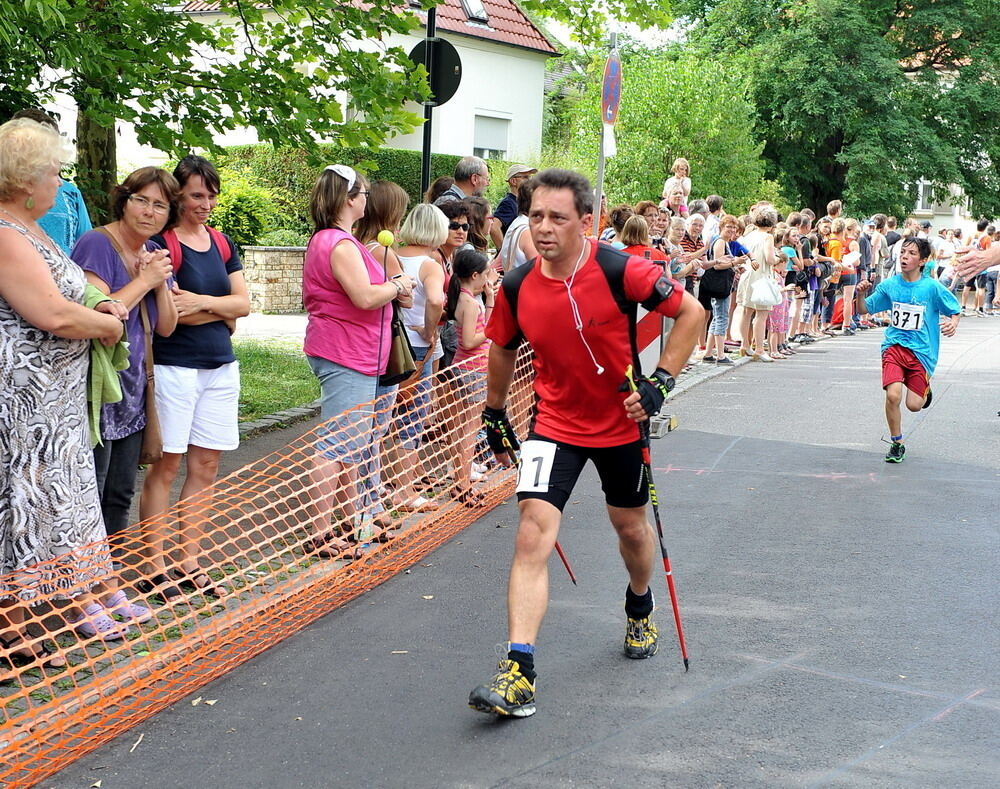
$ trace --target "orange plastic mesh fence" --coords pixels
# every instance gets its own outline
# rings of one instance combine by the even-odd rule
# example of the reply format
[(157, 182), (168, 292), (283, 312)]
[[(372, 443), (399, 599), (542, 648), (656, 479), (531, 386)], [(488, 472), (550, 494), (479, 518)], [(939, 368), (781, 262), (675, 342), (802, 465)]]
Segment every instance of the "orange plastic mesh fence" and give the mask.
[[(30, 786), (208, 682), (419, 560), (511, 494), (515, 475), (511, 469), (485, 468), (489, 452), (477, 437), (485, 391), (485, 373), (450, 370), (329, 420), (282, 449), (225, 477), (211, 487), (132, 527), (114, 543), (122, 569), (113, 572), (107, 543), (85, 546), (55, 560), (0, 578), (4, 639), (24, 631), (26, 640), (0, 648), (0, 671), (0, 786)], [(125, 637), (112, 640), (78, 633), (81, 600), (109, 600), (117, 585), (153, 615), (146, 623), (129, 625)], [(163, 585), (142, 594), (138, 588), (160, 571), (148, 566), (146, 553), (162, 560), (177, 579), (186, 550), (188, 569), (196, 557), (210, 578), (195, 578), (196, 586), (215, 585), (218, 596), (191, 587), (167, 601)], [(519, 355), (508, 408), (515, 429), (523, 436), (530, 411), (530, 356)], [(55, 654), (42, 658), (30, 657), (45, 645)], [(104, 586), (85, 589), (99, 578)], [(116, 616), (116, 628), (127, 624)]]

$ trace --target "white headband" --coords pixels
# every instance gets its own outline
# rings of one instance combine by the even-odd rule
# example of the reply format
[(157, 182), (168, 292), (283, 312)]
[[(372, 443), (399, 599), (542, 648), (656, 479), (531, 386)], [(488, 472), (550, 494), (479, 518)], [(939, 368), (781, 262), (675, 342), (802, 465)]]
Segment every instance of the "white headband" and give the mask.
[(325, 170), (332, 171), (347, 181), (347, 191), (350, 192), (355, 184), (357, 179), (357, 175), (355, 170), (349, 166), (338, 164), (326, 166)]

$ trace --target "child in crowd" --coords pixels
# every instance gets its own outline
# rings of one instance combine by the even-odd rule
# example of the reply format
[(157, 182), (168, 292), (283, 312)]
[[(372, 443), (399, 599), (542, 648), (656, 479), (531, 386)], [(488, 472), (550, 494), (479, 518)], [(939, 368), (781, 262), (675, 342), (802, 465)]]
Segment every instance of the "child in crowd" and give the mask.
[(489, 263), (487, 256), (473, 249), (463, 248), (456, 253), (452, 262), (452, 275), (449, 283), (446, 310), (448, 318), (455, 321), (458, 343), (452, 367), (456, 384), (454, 392), (455, 407), (463, 410), (453, 422), (451, 446), (457, 446), (458, 450), (455, 468), (455, 498), (471, 505), (480, 503), (471, 486), (472, 465), (480, 406), (485, 398), (488, 355), (491, 342), (486, 338), (485, 327), (493, 306), (498, 273)]
[(773, 270), (775, 282), (782, 296), (781, 302), (772, 308), (767, 317), (769, 334), (768, 340), (769, 354), (772, 358), (780, 360), (787, 358), (792, 352), (786, 341), (789, 324), (789, 316), (790, 298), (789, 293), (785, 286), (786, 272), (790, 259), (786, 253), (785, 248), (781, 246), (776, 252), (776, 260)]
[(952, 337), (957, 329), (961, 308), (955, 296), (937, 280), (922, 276), (923, 268), (932, 255), (931, 245), (926, 239), (908, 238), (903, 243), (899, 258), (900, 273), (879, 283), (867, 299), (860, 296), (872, 286), (868, 281), (860, 285), (856, 303), (858, 315), (889, 311), (891, 324), (886, 328), (882, 348), (882, 384), (885, 391), (885, 412), (890, 435), (890, 448), (885, 458), (886, 462), (899, 463), (904, 459), (905, 450), (901, 425), (901, 404), (905, 387), (907, 408), (914, 413), (931, 405), (930, 379), (937, 363), (941, 335)]

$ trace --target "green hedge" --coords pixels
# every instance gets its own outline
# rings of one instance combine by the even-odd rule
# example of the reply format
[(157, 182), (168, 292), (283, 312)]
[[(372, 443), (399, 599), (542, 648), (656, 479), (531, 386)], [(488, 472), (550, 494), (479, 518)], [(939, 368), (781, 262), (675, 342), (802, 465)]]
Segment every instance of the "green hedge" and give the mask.
[[(307, 151), (288, 148), (275, 148), (267, 143), (229, 147), (216, 161), (222, 172), (224, 190), (227, 171), (268, 191), (274, 202), (274, 219), (263, 231), (290, 230), (300, 233), (311, 230), (308, 208), (311, 191), (323, 167), (317, 160), (354, 166), (371, 180), (391, 180), (400, 185), (408, 194), (413, 205), (420, 201), (421, 152), (390, 148), (371, 149), (321, 145), (317, 157), (311, 157)], [(487, 196), (494, 205), (507, 190), (503, 180), (508, 162), (489, 161), (492, 181)], [(451, 175), (460, 156), (442, 154), (431, 154), (431, 180), (443, 175)]]

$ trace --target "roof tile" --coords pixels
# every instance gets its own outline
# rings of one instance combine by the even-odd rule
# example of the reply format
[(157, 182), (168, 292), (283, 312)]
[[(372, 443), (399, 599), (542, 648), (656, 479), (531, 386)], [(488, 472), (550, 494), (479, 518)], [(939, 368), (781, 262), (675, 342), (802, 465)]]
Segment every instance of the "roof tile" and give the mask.
[[(558, 54), (558, 51), (539, 29), (533, 25), (514, 0), (482, 0), (489, 19), (488, 23), (470, 22), (460, 0), (443, 0), (437, 7), (437, 25), (441, 30), (484, 40), (507, 44), (549, 54)], [(181, 6), (181, 11), (191, 13), (219, 11), (219, 0), (189, 0)]]

